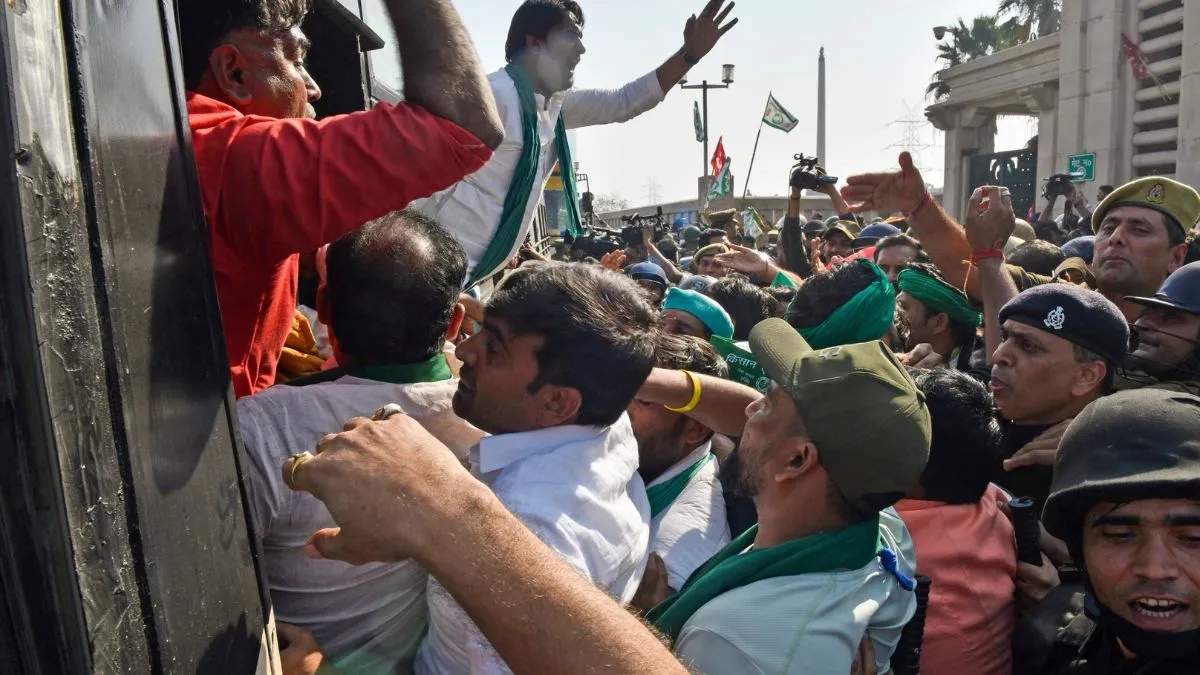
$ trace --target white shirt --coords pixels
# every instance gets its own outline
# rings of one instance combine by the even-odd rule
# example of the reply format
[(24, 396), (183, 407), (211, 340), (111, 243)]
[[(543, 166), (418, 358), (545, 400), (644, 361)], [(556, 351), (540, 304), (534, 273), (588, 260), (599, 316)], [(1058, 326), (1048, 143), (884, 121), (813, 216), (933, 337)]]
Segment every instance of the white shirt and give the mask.
[[(515, 84), (506, 71), (502, 69), (489, 75), (489, 80), (505, 129), (504, 141), (482, 168), (446, 189), (427, 198), (413, 201), (410, 206), (435, 220), (456, 238), (465, 249), (471, 271), (482, 258), (498, 229), (505, 199), (522, 152), (524, 142), (523, 117)], [(561, 114), (566, 128), (578, 128), (627, 121), (654, 108), (666, 97), (654, 71), (617, 90), (573, 89), (552, 95), (549, 100), (535, 93), (538, 110), (538, 133), (541, 143), (540, 161), (533, 190), (527, 202), (520, 232), (506, 260), (515, 256), (528, 235), (546, 184), (557, 161), (555, 137), (556, 124)]]
[(283, 481), (281, 467), (290, 455), (313, 449), (324, 435), (341, 431), (345, 422), (356, 416), (368, 416), (385, 404), (396, 403), (462, 457), (483, 434), (453, 414), (451, 399), (457, 387), (457, 380), (414, 384), (394, 384), (346, 376), (329, 383), (296, 386), (278, 385), (237, 402), (238, 417), (247, 455), (254, 515), (263, 544), (265, 572), (277, 620), (311, 629), (324, 649), (344, 673), (372, 673), (409, 672), (427, 623), (426, 572), (414, 563), (353, 565), (335, 561), (310, 559), (303, 545), (316, 530), (336, 526), (325, 506), (310, 494), (291, 491)]
[[(693, 478), (672, 504), (651, 521), (651, 550), (662, 558), (667, 569), (669, 586), (677, 591), (697, 568), (722, 549), (730, 540), (730, 532), (726, 515), (724, 498), (716, 459), (712, 456)], [(683, 472), (711, 451), (711, 439), (700, 446), (649, 484), (649, 488), (666, 482)]]
[[(472, 473), (491, 487), (502, 503), (529, 529), (594, 584), (626, 604), (635, 594), (643, 573), (649, 546), (649, 503), (639, 473), (637, 443), (625, 414), (610, 427), (565, 426), (484, 438), (471, 453)], [(436, 579), (430, 578), (428, 587), (429, 633), (417, 657), (417, 673), (436, 675), (510, 673), (506, 665), (465, 612)]]
[[(799, 675), (848, 673), (865, 632), (872, 639), (878, 672), (888, 672), (892, 655), (903, 629), (916, 610), (915, 594), (901, 587), (897, 579), (876, 558), (859, 570), (807, 574), (767, 579), (722, 594), (701, 607), (681, 628), (674, 651), (687, 663), (706, 675), (747, 674)], [(897, 554), (898, 570), (914, 579), (916, 559), (910, 534), (893, 508), (880, 513), (880, 531), (889, 548)]]

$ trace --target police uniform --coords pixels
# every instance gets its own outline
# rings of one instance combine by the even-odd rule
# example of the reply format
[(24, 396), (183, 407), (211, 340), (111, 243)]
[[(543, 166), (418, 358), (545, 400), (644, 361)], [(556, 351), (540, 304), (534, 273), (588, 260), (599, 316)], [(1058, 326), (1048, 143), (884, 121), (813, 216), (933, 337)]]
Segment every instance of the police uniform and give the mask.
[[(1110, 194), (1098, 205), (1092, 216), (1092, 230), (1097, 233), (1109, 210), (1123, 206), (1134, 206), (1153, 209), (1165, 215), (1168, 227), (1176, 227), (1186, 235), (1200, 217), (1200, 193), (1187, 185), (1165, 177), (1149, 176), (1126, 183)], [(1053, 282), (1055, 278), (1029, 273), (1016, 265), (1006, 265), (1007, 270), (1019, 290), (1025, 290), (1034, 286)]]
[[(1091, 507), (1100, 502), (1126, 503), (1150, 499), (1194, 499), (1200, 492), (1200, 397), (1161, 390), (1146, 389), (1119, 393), (1096, 401), (1077, 417), (1064, 436), (1056, 460), (1052, 490), (1042, 515), (1047, 532), (1065, 541), (1076, 561), (1082, 561), (1083, 520)], [(1052, 634), (1049, 652), (1038, 662), (1027, 658), (1028, 626), (1033, 617), (1058, 610), (1044, 606), (1062, 598), (1051, 596), (1022, 621), (1014, 647), (1019, 659), (1015, 673), (1042, 673), (1049, 675), (1194, 675), (1200, 671), (1200, 629), (1177, 633), (1155, 633), (1141, 629), (1099, 604), (1088, 588), (1068, 602), (1065, 619)], [(1126, 646), (1136, 657), (1127, 658), (1119, 646)]]
[[(1184, 266), (1172, 273), (1153, 297), (1126, 297), (1126, 300), (1151, 308), (1166, 309), (1200, 316), (1200, 260)], [(1140, 388), (1145, 386), (1200, 395), (1200, 343), (1195, 343), (1192, 354), (1157, 381), (1143, 373), (1127, 373), (1115, 384), (1119, 390)]]

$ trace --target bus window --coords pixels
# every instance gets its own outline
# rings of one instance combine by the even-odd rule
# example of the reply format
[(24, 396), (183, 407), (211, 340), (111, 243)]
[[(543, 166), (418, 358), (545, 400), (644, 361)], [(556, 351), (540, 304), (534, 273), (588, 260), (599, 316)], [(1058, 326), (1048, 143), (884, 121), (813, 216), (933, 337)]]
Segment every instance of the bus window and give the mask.
[[(399, 51), (391, 22), (385, 6), (385, 0), (361, 0), (363, 21), (382, 37), (386, 44), (381, 48), (368, 53), (368, 60), (371, 77), (370, 93), (373, 98), (394, 103), (403, 90), (403, 80), (400, 65)], [(342, 0), (347, 3), (353, 0)]]

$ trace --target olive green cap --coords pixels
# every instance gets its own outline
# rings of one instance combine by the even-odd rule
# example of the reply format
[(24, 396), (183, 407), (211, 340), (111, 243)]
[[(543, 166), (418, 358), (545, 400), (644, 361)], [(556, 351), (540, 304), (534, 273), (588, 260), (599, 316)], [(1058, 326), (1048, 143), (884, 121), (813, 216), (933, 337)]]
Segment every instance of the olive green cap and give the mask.
[(1092, 216), (1092, 230), (1099, 233), (1100, 226), (1109, 211), (1120, 206), (1136, 206), (1155, 210), (1167, 216), (1168, 226), (1178, 227), (1185, 236), (1192, 228), (1200, 216), (1200, 193), (1189, 186), (1169, 178), (1157, 176), (1148, 176), (1124, 184), (1111, 193), (1097, 206)]
[(791, 397), (818, 452), (821, 464), (843, 497), (863, 513), (875, 513), (898, 502), (919, 480), (930, 454), (931, 422), (924, 396), (889, 348), (879, 341), (832, 347), (816, 351), (785, 320), (774, 318), (760, 322), (750, 333), (751, 351), (768, 376)]

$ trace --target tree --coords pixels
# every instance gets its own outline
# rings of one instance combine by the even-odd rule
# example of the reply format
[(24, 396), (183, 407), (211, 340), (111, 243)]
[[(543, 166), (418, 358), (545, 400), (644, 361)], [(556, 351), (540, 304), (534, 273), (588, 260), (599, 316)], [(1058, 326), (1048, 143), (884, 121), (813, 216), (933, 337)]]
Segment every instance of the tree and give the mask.
[(1059, 31), (1061, 27), (1061, 0), (1001, 0), (998, 13), (1001, 16), (1009, 16), (1018, 20), (1022, 28), (1021, 32), (1025, 37), (1024, 41), (1046, 36)]
[(595, 213), (600, 214), (608, 213), (616, 211), (626, 210), (630, 208), (629, 201), (615, 194), (598, 194), (593, 199), (593, 209)]
[[(982, 15), (973, 19), (970, 27), (960, 17), (956, 26), (949, 27), (948, 40), (939, 43), (937, 60), (943, 63), (943, 69), (960, 65), (974, 59), (993, 54), (1016, 44), (1020, 25), (1015, 18), (1004, 22), (996, 15)], [(935, 100), (941, 100), (950, 94), (949, 85), (935, 75), (926, 92), (927, 96), (933, 96)]]

